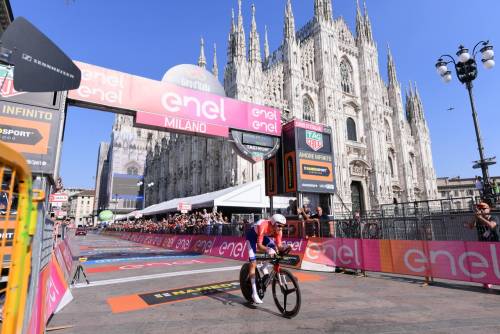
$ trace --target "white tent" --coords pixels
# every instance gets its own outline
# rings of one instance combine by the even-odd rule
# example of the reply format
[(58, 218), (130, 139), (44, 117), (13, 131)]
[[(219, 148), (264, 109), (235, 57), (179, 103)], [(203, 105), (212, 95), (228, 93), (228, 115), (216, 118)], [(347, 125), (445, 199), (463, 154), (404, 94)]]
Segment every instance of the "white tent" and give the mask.
[[(224, 189), (213, 192), (189, 197), (173, 199), (168, 201), (153, 205), (139, 211), (142, 215), (147, 216), (169, 212), (176, 212), (179, 203), (187, 204), (191, 204), (192, 209), (201, 208), (224, 207), (259, 208), (269, 208), (269, 198), (265, 194), (265, 186), (264, 179), (255, 181), (237, 186)], [(273, 197), (273, 207), (279, 209), (288, 207), (290, 197)]]

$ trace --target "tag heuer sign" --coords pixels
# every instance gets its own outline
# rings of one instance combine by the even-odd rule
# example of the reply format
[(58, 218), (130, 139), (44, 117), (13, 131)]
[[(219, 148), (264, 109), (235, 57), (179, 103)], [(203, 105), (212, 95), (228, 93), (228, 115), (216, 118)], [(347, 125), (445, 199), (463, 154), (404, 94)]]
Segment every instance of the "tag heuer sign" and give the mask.
[(308, 130), (305, 131), (306, 139), (306, 144), (310, 147), (315, 151), (320, 150), (323, 146), (323, 138), (321, 133), (316, 132)]

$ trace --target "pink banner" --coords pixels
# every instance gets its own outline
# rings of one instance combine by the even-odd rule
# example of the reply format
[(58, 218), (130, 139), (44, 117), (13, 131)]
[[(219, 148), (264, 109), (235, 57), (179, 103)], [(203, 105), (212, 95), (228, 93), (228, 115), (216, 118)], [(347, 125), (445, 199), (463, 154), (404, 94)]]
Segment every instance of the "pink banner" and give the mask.
[[(422, 241), (322, 238), (296, 239), (290, 238), (283, 241), (292, 246), (292, 253), (302, 257), (302, 269), (323, 270), (320, 266), (327, 268), (338, 267), (416, 276), (427, 276), (437, 278), (481, 283), (500, 284), (500, 243), (471, 242), (455, 241)], [(165, 235), (161, 246), (168, 249), (193, 252), (245, 261), (248, 257), (244, 238), (238, 237), (222, 237), (178, 235)]]
[(50, 316), (54, 313), (65, 294), (68, 289), (68, 285), (67, 285), (61, 270), (54, 256), (53, 256), (49, 265), (50, 267), (50, 272), (47, 283), (47, 294), (45, 300), (45, 321), (46, 323)]
[(161, 246), (162, 243), (165, 236), (166, 235), (156, 234), (148, 234), (150, 235), (146, 235), (143, 241), (143, 243), (151, 246)]
[(223, 97), (170, 84), (128, 74), (80, 62), (75, 62), (82, 72), (82, 79), (80, 87), (76, 90), (70, 91), (68, 97), (85, 105), (92, 105), (99, 107), (136, 111), (136, 123), (146, 125), (170, 129), (176, 131), (206, 135), (228, 137), (228, 129), (232, 128), (276, 136), (281, 136), (281, 112), (276, 109)]
[(194, 240), (191, 244), (190, 251), (194, 253), (205, 254), (210, 254), (214, 245), (215, 245), (216, 237), (214, 236), (197, 236), (196, 240)]
[(245, 239), (240, 237), (217, 237), (213, 247), (210, 252), (210, 256), (215, 256), (234, 259), (243, 261), (248, 260), (248, 253), (246, 248)]
[(334, 239), (326, 238), (310, 238), (304, 256), (303, 261), (335, 267), (340, 267), (354, 269), (363, 269), (375, 271), (380, 271), (380, 258), (378, 250), (378, 240), (373, 243), (364, 244), (365, 240), (357, 239), (344, 239), (338, 238)]

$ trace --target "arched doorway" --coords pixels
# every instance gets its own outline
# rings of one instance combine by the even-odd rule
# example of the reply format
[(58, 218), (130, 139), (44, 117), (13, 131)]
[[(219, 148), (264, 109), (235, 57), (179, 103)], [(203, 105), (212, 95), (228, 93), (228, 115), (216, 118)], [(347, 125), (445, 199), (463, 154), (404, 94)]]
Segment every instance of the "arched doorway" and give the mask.
[(364, 204), (363, 192), (363, 188), (361, 182), (359, 181), (352, 181), (351, 186), (351, 193), (352, 211), (354, 212), (358, 211), (361, 213), (365, 211)]

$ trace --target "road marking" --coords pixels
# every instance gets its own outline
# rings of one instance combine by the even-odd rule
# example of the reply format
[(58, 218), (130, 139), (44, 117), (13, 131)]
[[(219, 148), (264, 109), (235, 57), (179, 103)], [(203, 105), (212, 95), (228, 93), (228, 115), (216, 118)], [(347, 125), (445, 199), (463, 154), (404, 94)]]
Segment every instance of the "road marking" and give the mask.
[(225, 262), (225, 260), (221, 258), (206, 258), (204, 259), (176, 259), (173, 261), (159, 261), (151, 262), (133, 263), (117, 265), (109, 266), (104, 266), (87, 268), (85, 269), (86, 273), (100, 273), (118, 271), (127, 271), (139, 269), (150, 268), (162, 268), (174, 266), (191, 265), (214, 263), (218, 263)]
[(218, 268), (211, 268), (196, 270), (183, 271), (167, 273), (149, 275), (137, 276), (115, 279), (105, 280), (90, 282), (90, 284), (80, 283), (73, 286), (75, 288), (83, 288), (116, 284), (126, 283), (130, 282), (146, 280), (160, 278), (182, 276), (198, 274), (205, 273), (217, 272), (237, 270), (241, 270), (241, 265), (237, 265), (239, 266), (234, 266)]
[(165, 290), (141, 294), (121, 296), (108, 298), (107, 301), (110, 306), (113, 313), (119, 313), (133, 311), (151, 307), (183, 301), (191, 300), (221, 293), (238, 290), (240, 289), (239, 281), (226, 281), (228, 282), (211, 283), (198, 286), (187, 287), (178, 289)]
[(97, 264), (111, 263), (120, 262), (127, 262), (147, 260), (167, 259), (184, 258), (188, 258), (197, 257), (201, 256), (199, 254), (193, 255), (184, 255), (180, 254), (178, 255), (174, 254), (171, 254), (173, 255), (157, 256), (134, 257), (122, 258), (107, 258), (94, 260), (90, 260), (86, 262), (86, 265)]

